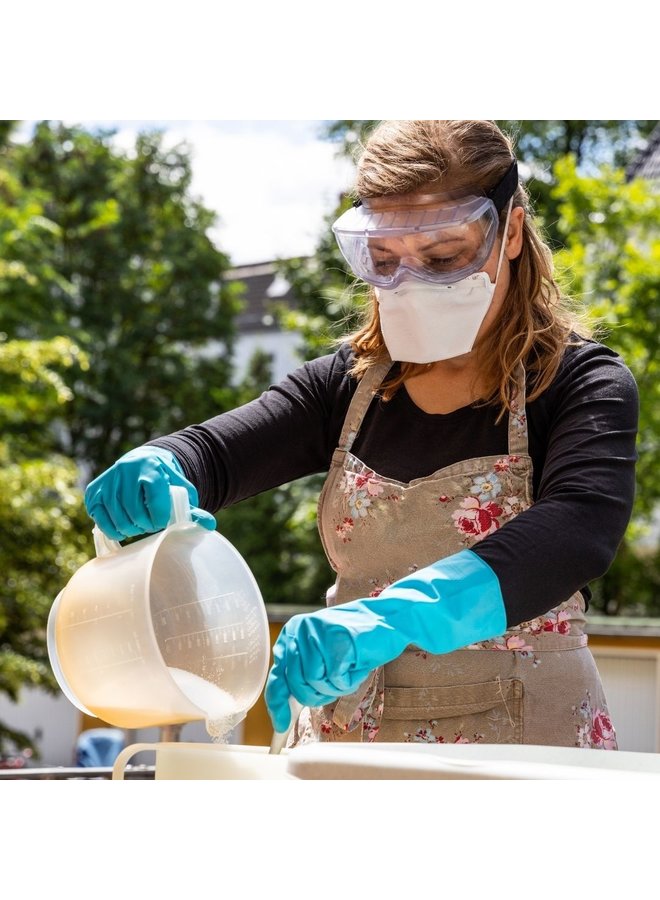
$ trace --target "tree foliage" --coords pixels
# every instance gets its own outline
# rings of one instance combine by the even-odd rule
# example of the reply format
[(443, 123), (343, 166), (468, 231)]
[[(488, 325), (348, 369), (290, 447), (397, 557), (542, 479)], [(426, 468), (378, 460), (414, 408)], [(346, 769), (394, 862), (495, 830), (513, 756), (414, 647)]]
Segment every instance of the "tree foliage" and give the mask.
[[(48, 612), (57, 592), (89, 555), (89, 522), (83, 508), (77, 468), (71, 460), (54, 452), (52, 433), (48, 427), (71, 397), (60, 373), (75, 364), (84, 369), (87, 363), (78, 348), (65, 338), (56, 338), (49, 341), (8, 341), (3, 333), (0, 337), (0, 529), (0, 570), (3, 574), (0, 590), (0, 691), (16, 701), (24, 684), (53, 691), (56, 687), (49, 665), (45, 642), (45, 629)], [(0, 754), (11, 745), (28, 746), (37, 751), (29, 737), (0, 723)]]
[(608, 167), (591, 176), (579, 174), (576, 158), (570, 155), (559, 159), (555, 167), (556, 186), (554, 192), (560, 217), (557, 225), (564, 237), (565, 247), (555, 255), (557, 268), (563, 273), (568, 292), (588, 305), (607, 345), (619, 352), (634, 374), (640, 393), (640, 421), (638, 442), (637, 487), (633, 517), (617, 559), (605, 577), (595, 584), (595, 604), (607, 613), (660, 613), (660, 605), (655, 588), (660, 578), (657, 536), (649, 533), (660, 499), (657, 464), (660, 447), (660, 240), (660, 195), (650, 182), (639, 179), (627, 182), (622, 170)]
[[(84, 374), (74, 365), (65, 376), (74, 396), (63, 413), (62, 447), (75, 459), (86, 462), (91, 475), (99, 473), (129, 448), (213, 414), (206, 386), (230, 381), (234, 318), (239, 303), (236, 288), (224, 285), (222, 276), (230, 260), (213, 245), (207, 233), (216, 217), (190, 194), (191, 164), (186, 145), (167, 149), (159, 132), (140, 134), (131, 153), (119, 149), (112, 143), (112, 132), (89, 133), (80, 128), (42, 122), (29, 142), (9, 146), (11, 189), (3, 202), (3, 213), (10, 226), (4, 235), (5, 269), (0, 272), (0, 309), (5, 329), (11, 337), (45, 339), (66, 334), (86, 353), (90, 366)], [(12, 280), (11, 275), (39, 258), (40, 272), (35, 278)], [(220, 352), (212, 358), (198, 351), (211, 339), (219, 343)]]
[[(73, 396), (65, 377), (74, 368), (85, 372), (89, 362), (71, 338), (60, 336), (42, 340), (10, 339), (8, 331), (17, 332), (32, 310), (28, 299), (39, 285), (69, 287), (49, 263), (51, 238), (57, 227), (44, 216), (41, 200), (29, 191), (23, 191), (16, 173), (7, 165), (6, 158), (0, 160), (0, 323), (0, 381), (0, 569), (4, 575), (0, 583), (0, 691), (16, 701), (24, 684), (56, 690), (46, 651), (45, 630), (48, 611), (59, 589), (86, 558), (89, 551), (89, 526), (85, 524), (77, 468), (71, 460), (57, 452), (54, 425)], [(0, 723), (0, 753), (11, 747), (29, 746), (36, 751), (30, 737)]]
[[(222, 276), (230, 261), (212, 245), (207, 233), (215, 216), (190, 195), (191, 166), (186, 147), (166, 149), (158, 132), (140, 135), (132, 151), (119, 151), (108, 132), (92, 134), (78, 128), (42, 122), (26, 144), (11, 143), (9, 126), (0, 129), (0, 564), (0, 690), (15, 701), (23, 684), (55, 689), (44, 639), (49, 608), (74, 571), (92, 555), (91, 522), (83, 507), (81, 483), (113, 463), (122, 452), (153, 437), (207, 417), (236, 403), (229, 384), (237, 291), (224, 285)], [(8, 743), (31, 745), (30, 738), (0, 724), (0, 753)], [(199, 351), (212, 338), (224, 351), (212, 359)]]
[(580, 176), (574, 157), (569, 156), (559, 160), (555, 168), (557, 183), (555, 190), (560, 216), (558, 225), (564, 236), (566, 248), (556, 254), (556, 265), (564, 275), (569, 292), (587, 305), (605, 332), (606, 343), (620, 354), (633, 372), (640, 391), (640, 411), (637, 516), (648, 521), (660, 501), (660, 485), (657, 478), (657, 462), (660, 443), (660, 280), (660, 195), (650, 183), (639, 178), (627, 183), (621, 170), (606, 168), (596, 176)]

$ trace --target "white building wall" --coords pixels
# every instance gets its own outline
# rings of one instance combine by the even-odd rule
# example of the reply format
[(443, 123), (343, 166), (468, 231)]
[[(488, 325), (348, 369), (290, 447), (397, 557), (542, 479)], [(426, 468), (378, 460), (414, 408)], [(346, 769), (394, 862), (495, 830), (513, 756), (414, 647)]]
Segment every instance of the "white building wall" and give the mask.
[(600, 674), (612, 721), (616, 730), (619, 749), (629, 751), (660, 752), (660, 651), (640, 649), (623, 649), (591, 647)]
[(70, 766), (74, 764), (75, 750), (75, 743), (80, 727), (80, 713), (61, 692), (54, 696), (40, 689), (32, 688), (24, 688), (20, 693), (18, 703), (14, 703), (5, 695), (0, 694), (0, 720), (8, 727), (27, 734), (31, 737), (41, 753), (41, 759), (33, 764), (41, 767), (60, 766)]
[(302, 360), (297, 351), (301, 346), (301, 338), (296, 332), (286, 332), (270, 331), (242, 335), (236, 342), (234, 359), (236, 368), (236, 380), (240, 381), (245, 375), (250, 360), (257, 349), (270, 354), (273, 358), (272, 381), (277, 384), (290, 372), (302, 364)]

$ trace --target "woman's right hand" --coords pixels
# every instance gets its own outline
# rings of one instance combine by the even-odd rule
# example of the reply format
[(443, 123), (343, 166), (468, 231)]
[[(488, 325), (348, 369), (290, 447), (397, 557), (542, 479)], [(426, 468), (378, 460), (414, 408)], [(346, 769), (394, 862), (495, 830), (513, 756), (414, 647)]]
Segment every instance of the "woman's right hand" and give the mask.
[(193, 521), (210, 530), (214, 530), (217, 524), (213, 515), (198, 507), (199, 499), (196, 487), (185, 477), (182, 467), (172, 452), (166, 449), (147, 445), (136, 448), (123, 455), (108, 469), (90, 483), (85, 492), (85, 507), (98, 526), (109, 538), (119, 541), (141, 534), (160, 531), (169, 525), (171, 511), (170, 484), (187, 488)]

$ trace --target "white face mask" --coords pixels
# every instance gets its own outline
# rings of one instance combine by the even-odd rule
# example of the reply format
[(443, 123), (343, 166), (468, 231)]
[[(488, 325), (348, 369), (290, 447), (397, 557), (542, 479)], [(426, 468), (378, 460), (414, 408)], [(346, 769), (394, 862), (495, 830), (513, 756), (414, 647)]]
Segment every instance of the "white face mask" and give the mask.
[[(478, 272), (450, 285), (432, 284), (418, 279), (403, 281), (393, 290), (375, 288), (383, 337), (392, 360), (416, 363), (429, 363), (455, 357), (469, 352), (473, 346), (480, 328), (492, 301), (496, 285), (485, 272)], [(497, 267), (496, 280), (499, 275), (505, 244), (503, 240)], [(507, 234), (510, 209), (510, 203), (503, 234)]]

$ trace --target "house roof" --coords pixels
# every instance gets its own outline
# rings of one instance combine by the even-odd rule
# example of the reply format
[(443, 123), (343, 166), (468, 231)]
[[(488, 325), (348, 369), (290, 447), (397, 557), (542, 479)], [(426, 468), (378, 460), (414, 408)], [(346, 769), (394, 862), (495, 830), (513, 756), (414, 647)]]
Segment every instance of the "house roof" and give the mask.
[(288, 306), (295, 306), (295, 301), (291, 286), (277, 270), (277, 261), (266, 261), (264, 262), (235, 267), (227, 271), (223, 277), (226, 282), (242, 282), (246, 289), (241, 297), (244, 307), (237, 317), (237, 326), (240, 333), (261, 331), (278, 330), (278, 326), (272, 311), (273, 304), (285, 302)]
[(656, 180), (660, 181), (660, 123), (658, 123), (648, 139), (647, 145), (640, 151), (628, 167), (626, 173), (626, 177), (629, 182), (634, 178), (639, 177), (651, 180)]
[(588, 634), (603, 636), (628, 636), (656, 638), (660, 637), (660, 618), (654, 617), (609, 616), (588, 613), (586, 630)]

